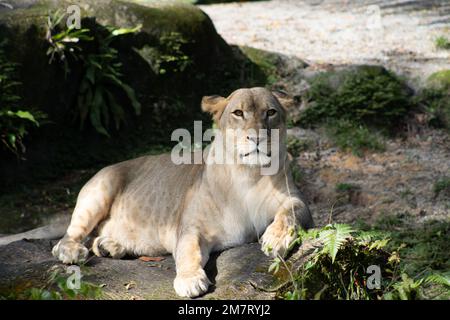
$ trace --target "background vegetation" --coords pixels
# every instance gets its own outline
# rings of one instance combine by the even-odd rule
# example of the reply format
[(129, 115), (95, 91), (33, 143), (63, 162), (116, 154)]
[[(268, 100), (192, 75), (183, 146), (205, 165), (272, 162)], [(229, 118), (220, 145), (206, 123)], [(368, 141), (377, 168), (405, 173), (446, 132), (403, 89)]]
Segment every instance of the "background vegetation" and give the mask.
[[(16, 156), (7, 150), (2, 151), (0, 161), (1, 189), (15, 190), (28, 183), (49, 181), (69, 170), (96, 167), (135, 156), (169, 148), (173, 143), (167, 139), (176, 127), (192, 128), (194, 119), (202, 119), (208, 125), (211, 119), (198, 108), (203, 95), (212, 94), (228, 95), (236, 87), (262, 85), (266, 82), (266, 75), (237, 48), (228, 46), (216, 32), (209, 18), (194, 7), (181, 4), (146, 8), (130, 4), (123, 13), (131, 20), (141, 19), (145, 24), (134, 23), (127, 28), (114, 26), (109, 14), (118, 4), (106, 6), (105, 2), (93, 2), (89, 12), (85, 12), (81, 30), (70, 29), (65, 24), (65, 17), (50, 0), (46, 5), (33, 9), (4, 14), (0, 24), (0, 38), (5, 40), (2, 61), (10, 69), (2, 69), (2, 75), (16, 87), (2, 93), (4, 99), (20, 100), (22, 108), (17, 105), (2, 106), (2, 140), (14, 150), (13, 138), (19, 151), (27, 145), (26, 161), (16, 161)], [(17, 69), (16, 78), (11, 78), (11, 67)], [(104, 12), (105, 16), (91, 17), (95, 12)], [(42, 116), (46, 116), (46, 122), (38, 127)]]

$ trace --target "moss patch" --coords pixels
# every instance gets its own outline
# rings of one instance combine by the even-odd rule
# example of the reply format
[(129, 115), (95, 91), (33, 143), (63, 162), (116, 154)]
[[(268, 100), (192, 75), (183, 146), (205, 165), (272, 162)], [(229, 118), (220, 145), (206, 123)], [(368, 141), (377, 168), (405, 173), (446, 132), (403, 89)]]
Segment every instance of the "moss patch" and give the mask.
[(267, 78), (267, 84), (273, 84), (279, 80), (279, 77), (277, 65), (279, 62), (279, 55), (266, 51), (246, 46), (241, 46), (240, 48), (245, 55), (254, 63), (261, 68)]
[(440, 36), (435, 39), (435, 44), (436, 48), (444, 50), (449, 50), (450, 48), (450, 41), (447, 37), (443, 36)]
[(429, 114), (428, 121), (429, 125), (438, 128), (445, 129), (450, 132), (450, 70), (444, 70), (435, 73), (430, 76), (427, 81), (427, 85), (416, 97), (416, 103), (425, 107), (425, 111)]
[(428, 86), (429, 88), (440, 89), (450, 89), (450, 70), (443, 70), (433, 73), (432, 76), (431, 74), (427, 80)]

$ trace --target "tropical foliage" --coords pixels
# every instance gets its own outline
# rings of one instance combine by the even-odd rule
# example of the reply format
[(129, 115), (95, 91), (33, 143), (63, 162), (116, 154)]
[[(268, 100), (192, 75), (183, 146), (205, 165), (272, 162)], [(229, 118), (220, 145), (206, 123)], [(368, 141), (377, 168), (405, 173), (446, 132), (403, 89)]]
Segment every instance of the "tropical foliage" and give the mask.
[[(82, 129), (87, 119), (98, 133), (109, 136), (108, 129), (112, 121), (117, 130), (125, 120), (125, 113), (124, 109), (117, 99), (117, 91), (122, 92), (128, 99), (135, 113), (139, 116), (141, 109), (141, 105), (137, 98), (133, 88), (123, 81), (122, 64), (119, 60), (118, 51), (111, 45), (115, 38), (139, 31), (141, 26), (133, 28), (117, 28), (108, 26), (101, 30), (91, 30), (86, 28), (77, 30), (72, 27), (66, 27), (61, 30), (60, 25), (64, 15), (57, 12), (49, 16), (47, 38), (49, 45), (48, 54), (50, 64), (55, 60), (55, 56), (59, 56), (59, 60), (63, 63), (66, 74), (70, 72), (70, 61), (80, 61), (82, 65), (83, 75), (80, 83), (76, 105), (78, 111), (77, 115)], [(88, 43), (92, 45), (88, 49)]]
[(0, 138), (2, 146), (19, 157), (22, 157), (25, 151), (25, 147), (23, 140), (31, 128), (39, 126), (39, 120), (45, 118), (45, 114), (34, 111), (29, 107), (22, 104), (22, 99), (17, 93), (22, 84), (17, 79), (19, 65), (8, 60), (5, 53), (5, 47), (8, 42), (4, 41), (0, 44)]
[[(450, 274), (443, 272), (432, 272), (425, 276), (412, 278), (406, 273), (401, 264), (400, 252), (402, 248), (392, 249), (389, 244), (391, 240), (385, 233), (374, 231), (358, 231), (346, 224), (330, 224), (320, 229), (314, 229), (308, 232), (300, 231), (296, 240), (293, 245), (305, 242), (312, 242), (316, 243), (314, 250), (297, 270), (287, 270), (292, 277), (288, 288), (280, 291), (280, 298), (287, 299), (347, 299), (351, 300), (384, 299), (407, 299), (430, 298), (430, 287), (434, 287), (432, 295), (441, 297), (450, 297)], [(268, 270), (277, 272), (282, 268), (292, 268), (282, 259), (278, 256)], [(381, 271), (378, 283), (374, 275), (375, 268)]]

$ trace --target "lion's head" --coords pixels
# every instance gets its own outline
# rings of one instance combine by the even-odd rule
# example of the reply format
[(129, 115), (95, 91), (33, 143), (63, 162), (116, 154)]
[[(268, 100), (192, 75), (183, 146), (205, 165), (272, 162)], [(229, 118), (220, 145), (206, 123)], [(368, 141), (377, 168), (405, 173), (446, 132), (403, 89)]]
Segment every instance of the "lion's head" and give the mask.
[(232, 157), (236, 163), (249, 165), (268, 166), (277, 155), (279, 160), (284, 159), (286, 148), (284, 143), (286, 135), (286, 111), (284, 105), (288, 104), (289, 98), (285, 93), (277, 91), (273, 92), (261, 87), (254, 87), (256, 88), (239, 89), (233, 92), (229, 97), (213, 96), (204, 97), (202, 101), (202, 110), (211, 113), (214, 120), (220, 130), (222, 138), (225, 144), (225, 152)]

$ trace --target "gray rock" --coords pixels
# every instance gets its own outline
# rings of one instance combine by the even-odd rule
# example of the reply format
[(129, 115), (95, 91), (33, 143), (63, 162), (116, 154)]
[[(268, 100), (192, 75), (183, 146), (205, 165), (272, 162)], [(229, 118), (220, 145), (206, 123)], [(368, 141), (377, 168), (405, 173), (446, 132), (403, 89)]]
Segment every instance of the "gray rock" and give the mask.
[[(103, 287), (101, 299), (178, 299), (173, 288), (173, 282), (175, 275), (175, 264), (172, 256), (166, 256), (164, 260), (157, 262), (146, 262), (135, 258), (118, 260), (107, 258), (101, 258), (93, 256), (81, 269), (82, 281), (86, 281)], [(259, 244), (253, 243), (230, 249), (212, 256), (206, 267), (207, 274), (214, 284), (208, 293), (200, 299), (273, 299), (275, 294), (271, 288), (278, 281), (267, 271), (272, 259), (267, 257), (261, 252)], [(51, 255), (51, 249), (56, 240), (20, 240), (0, 248), (0, 295), (6, 296), (12, 292), (20, 292), (21, 288), (40, 287), (46, 283), (50, 271), (57, 267), (66, 268)], [(134, 284), (127, 289), (129, 282)]]
[(56, 239), (60, 238), (64, 235), (66, 230), (69, 225), (71, 219), (71, 215), (57, 215), (51, 219), (51, 223), (28, 231), (16, 234), (8, 235), (4, 235), (0, 234), (0, 246), (3, 246), (13, 242), (25, 239), (31, 240), (32, 239)]

